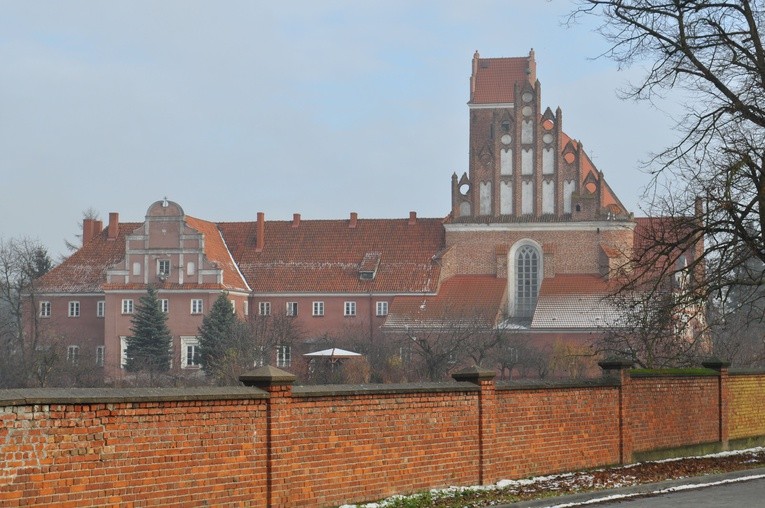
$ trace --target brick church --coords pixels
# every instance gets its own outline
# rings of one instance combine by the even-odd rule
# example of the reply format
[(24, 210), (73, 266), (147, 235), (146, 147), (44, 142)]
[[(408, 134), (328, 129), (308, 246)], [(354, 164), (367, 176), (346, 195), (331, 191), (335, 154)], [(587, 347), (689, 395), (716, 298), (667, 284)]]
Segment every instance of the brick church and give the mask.
[[(523, 334), (539, 345), (571, 340), (586, 343), (602, 332), (613, 310), (601, 300), (614, 288), (609, 275), (629, 257), (645, 219), (635, 219), (624, 207), (577, 141), (564, 132), (563, 113), (543, 106), (533, 50), (524, 58), (473, 58), (469, 93), (470, 152), (468, 172), (452, 176), (451, 209), (445, 218), (421, 218), (414, 212), (402, 219), (365, 219), (354, 213), (343, 219), (308, 220), (295, 213), (293, 220), (271, 221), (259, 212), (254, 221), (214, 222), (187, 215), (179, 204), (165, 199), (149, 205), (144, 222), (120, 222), (118, 213), (111, 213), (105, 227), (100, 221), (84, 220), (82, 248), (38, 281), (29, 325), (63, 340), (69, 360), (103, 365), (107, 379), (121, 376), (126, 341), (137, 302), (150, 284), (156, 288), (173, 337), (173, 368), (180, 371), (197, 369), (198, 327), (220, 292), (226, 292), (238, 316), (287, 315), (299, 325), (309, 345), (316, 337), (331, 338), (350, 331), (369, 337), (431, 327), (456, 316), (471, 316), (488, 329), (500, 329)], [(267, 361), (288, 368), (297, 353), (281, 345)]]

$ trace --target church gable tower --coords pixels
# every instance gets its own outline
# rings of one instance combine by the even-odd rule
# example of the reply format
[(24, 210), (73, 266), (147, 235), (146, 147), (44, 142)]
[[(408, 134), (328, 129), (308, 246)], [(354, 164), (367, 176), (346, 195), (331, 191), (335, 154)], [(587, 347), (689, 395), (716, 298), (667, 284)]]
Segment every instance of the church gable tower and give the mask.
[(470, 83), (470, 138), (469, 172), (458, 178), (455, 173), (452, 178), (452, 217), (455, 222), (546, 222), (578, 220), (596, 220), (626, 215), (626, 211), (582, 149), (581, 143), (571, 139), (562, 130), (563, 116), (561, 110), (542, 109), (540, 84), (536, 77), (536, 64), (533, 49), (527, 57), (501, 58), (481, 58), (477, 51), (473, 56)]

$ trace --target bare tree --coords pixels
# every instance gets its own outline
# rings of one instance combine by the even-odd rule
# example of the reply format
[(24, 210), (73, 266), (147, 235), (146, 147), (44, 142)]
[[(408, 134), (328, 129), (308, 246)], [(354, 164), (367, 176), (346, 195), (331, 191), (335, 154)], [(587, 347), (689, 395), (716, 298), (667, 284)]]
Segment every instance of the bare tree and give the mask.
[[(676, 315), (684, 307), (699, 308), (700, 303), (710, 303), (722, 310), (712, 315), (724, 318), (727, 298), (740, 286), (761, 287), (765, 273), (760, 271), (741, 278), (741, 270), (754, 258), (764, 263), (765, 187), (765, 49), (762, 38), (765, 15), (762, 0), (581, 0), (571, 19), (586, 15), (598, 16), (602, 21), (599, 31), (611, 45), (604, 55), (624, 66), (643, 63), (647, 69), (641, 80), (622, 91), (626, 98), (659, 102), (669, 96), (684, 96), (683, 115), (677, 122), (678, 141), (658, 152), (646, 165), (655, 177), (646, 192), (648, 215), (666, 218), (662, 226), (649, 228), (650, 237), (643, 239), (652, 246), (643, 250), (630, 275), (633, 288), (639, 284), (644, 291), (651, 276), (656, 282), (648, 293), (659, 295), (665, 290), (666, 280), (689, 274), (689, 284), (673, 290), (674, 298), (664, 300)], [(750, 295), (759, 298), (762, 293), (754, 290)]]
[(52, 264), (45, 248), (38, 242), (28, 239), (0, 240), (0, 346), (3, 350), (0, 354), (0, 383), (5, 386), (20, 386), (26, 384), (29, 376), (45, 377), (50, 367), (51, 359), (42, 346), (47, 332), (41, 327), (37, 310), (38, 304), (37, 297), (36, 280), (52, 268)]

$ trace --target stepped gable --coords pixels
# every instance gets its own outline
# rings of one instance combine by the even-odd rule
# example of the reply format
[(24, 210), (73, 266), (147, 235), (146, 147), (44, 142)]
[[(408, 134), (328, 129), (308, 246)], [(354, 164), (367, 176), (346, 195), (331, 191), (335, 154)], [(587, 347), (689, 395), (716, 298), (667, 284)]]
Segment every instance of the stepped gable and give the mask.
[(106, 278), (106, 269), (124, 259), (125, 253), (125, 237), (143, 225), (142, 223), (119, 223), (119, 233), (115, 239), (108, 238), (108, 228), (105, 228), (84, 245), (65, 260), (42, 277), (36, 283), (36, 291), (41, 293), (96, 292), (102, 291)]
[(440, 284), (437, 295), (399, 296), (394, 298), (384, 326), (389, 328), (420, 327), (437, 327), (458, 324), (487, 328), (494, 326), (501, 314), (505, 304), (507, 280), (488, 275), (460, 275), (449, 278)]
[[(262, 249), (258, 249), (258, 222), (231, 222), (218, 225), (235, 260), (254, 293), (311, 293), (344, 292), (355, 293), (371, 291), (380, 292), (434, 292), (439, 278), (440, 268), (432, 257), (444, 247), (443, 219), (357, 219), (355, 214), (347, 220), (263, 221)], [(371, 280), (361, 278), (360, 273), (371, 252), (375, 255), (376, 269)]]

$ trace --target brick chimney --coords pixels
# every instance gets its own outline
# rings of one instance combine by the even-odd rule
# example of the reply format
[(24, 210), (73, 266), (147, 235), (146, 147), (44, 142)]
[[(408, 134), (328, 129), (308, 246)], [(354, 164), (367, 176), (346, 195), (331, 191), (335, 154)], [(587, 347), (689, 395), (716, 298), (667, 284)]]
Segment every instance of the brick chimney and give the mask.
[(357, 222), (358, 214), (355, 212), (351, 212), (350, 215), (350, 219), (348, 227), (351, 228), (355, 228), (357, 224)]
[(416, 211), (410, 211), (409, 215), (409, 219), (408, 223), (409, 225), (413, 225), (416, 223), (417, 215)]
[(115, 240), (119, 233), (119, 214), (116, 212), (110, 212), (109, 216), (108, 235), (108, 240)]
[(256, 243), (256, 252), (262, 252), (264, 245), (265, 225), (264, 212), (257, 212), (257, 220)]
[(82, 233), (82, 244), (83, 246), (90, 242), (95, 234), (95, 221), (92, 219), (84, 219), (82, 224), (83, 228)]
[(299, 226), (301, 218), (301, 215), (298, 213), (294, 213), (293, 216), (292, 226), (293, 228), (297, 228)]

